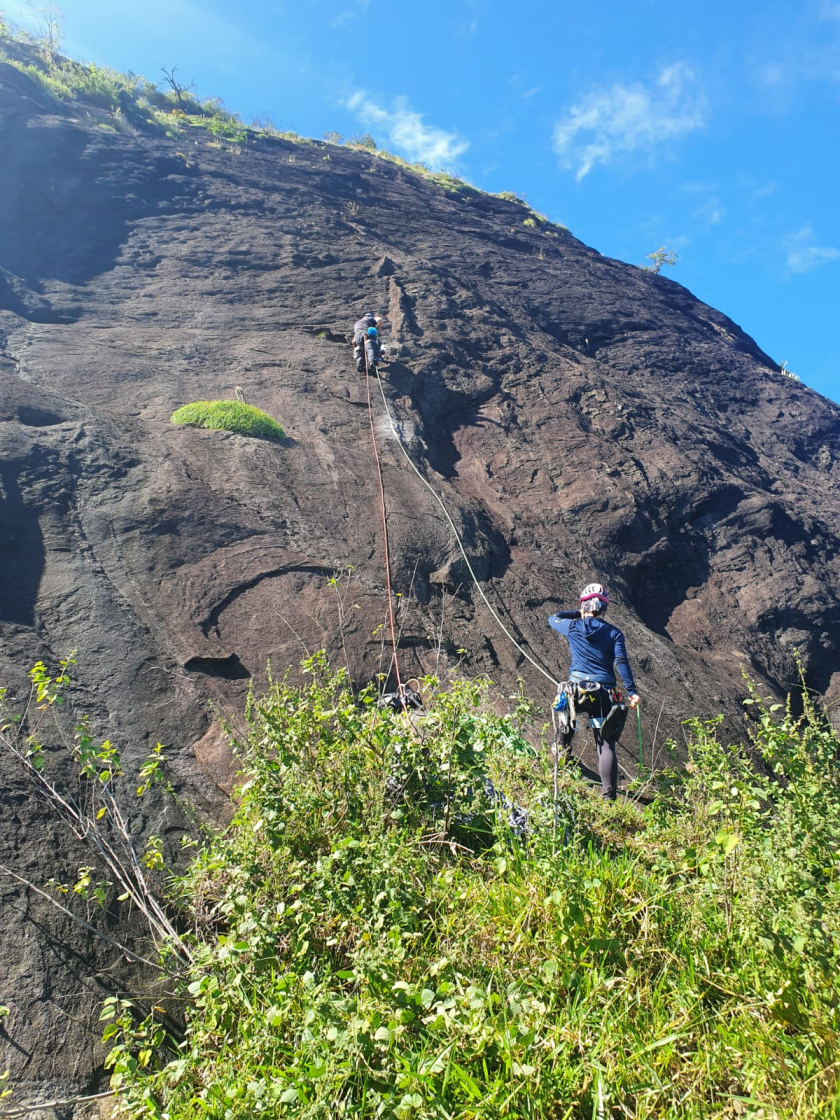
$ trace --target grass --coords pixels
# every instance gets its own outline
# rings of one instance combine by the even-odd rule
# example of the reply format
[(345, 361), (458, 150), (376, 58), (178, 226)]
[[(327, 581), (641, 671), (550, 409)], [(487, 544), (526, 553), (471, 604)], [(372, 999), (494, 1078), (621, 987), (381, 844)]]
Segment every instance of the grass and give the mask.
[(243, 436), (276, 441), (285, 439), (284, 429), (270, 416), (258, 408), (233, 400), (193, 402), (178, 409), (171, 416), (172, 423), (216, 430), (227, 430)]
[[(211, 134), (210, 147), (224, 147), (219, 141), (242, 144), (256, 140), (282, 140), (309, 147), (317, 142), (289, 130), (278, 129), (270, 120), (254, 120), (250, 129), (239, 114), (228, 110), (219, 98), (201, 99), (186, 90), (181, 97), (140, 76), (59, 56), (49, 57), (37, 39), (27, 33), (13, 30), (0, 19), (0, 58), (28, 75), (58, 102), (78, 102), (110, 116), (104, 127), (120, 131), (141, 130), (161, 133), (171, 139), (180, 139), (182, 128), (203, 129)], [(542, 232), (551, 237), (566, 227), (550, 223), (512, 191), (492, 195), (445, 171), (435, 172), (421, 162), (410, 162), (377, 146), (370, 135), (345, 139), (338, 132), (327, 132), (324, 137), (323, 147), (340, 145), (368, 154), (374, 159), (392, 163), (440, 188), (450, 197), (466, 202), (485, 196), (503, 199), (529, 212), (523, 224), (543, 227)]]
[[(173, 1120), (364, 1117), (427, 1120), (654, 1118), (827, 1118), (839, 1115), (837, 1058), (840, 1023), (840, 796), (836, 760), (840, 743), (818, 711), (807, 705), (804, 717), (767, 709), (754, 697), (751, 750), (719, 744), (714, 724), (695, 724), (687, 770), (666, 775), (652, 807), (601, 803), (572, 772), (561, 771), (557, 819), (547, 758), (528, 747), (526, 703), (506, 716), (488, 715), (487, 684), (458, 684), (436, 696), (421, 720), (377, 710), (371, 692), (355, 699), (345, 678), (316, 657), (303, 665), (310, 682), (299, 689), (281, 682), (248, 705), (249, 736), (238, 745), (245, 766), (234, 823), (205, 841), (187, 876), (173, 879), (172, 904), (179, 908), (192, 963), (172, 991), (187, 1009), (184, 1032), (166, 1036), (160, 1012), (112, 998), (105, 1010), (114, 1082), (130, 1114)], [(528, 805), (527, 833), (517, 833), (509, 824), (511, 804)]]

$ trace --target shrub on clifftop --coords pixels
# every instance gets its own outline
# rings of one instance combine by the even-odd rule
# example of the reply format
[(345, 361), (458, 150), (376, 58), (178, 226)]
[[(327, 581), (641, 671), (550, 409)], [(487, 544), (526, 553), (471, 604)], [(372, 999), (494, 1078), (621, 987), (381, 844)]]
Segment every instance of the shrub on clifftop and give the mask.
[(218, 401), (197, 401), (177, 409), (171, 416), (172, 423), (206, 428), (216, 430), (226, 430), (245, 436), (276, 441), (283, 440), (285, 433), (281, 426), (269, 415), (258, 408), (237, 401), (222, 400)]

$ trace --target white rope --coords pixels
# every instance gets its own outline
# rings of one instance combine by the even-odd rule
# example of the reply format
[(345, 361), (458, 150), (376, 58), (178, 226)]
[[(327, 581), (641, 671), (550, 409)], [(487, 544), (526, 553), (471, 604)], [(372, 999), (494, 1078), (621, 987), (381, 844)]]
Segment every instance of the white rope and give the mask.
[(415, 464), (405, 447), (393, 420), (384, 391), (382, 380), (377, 366), (374, 366), (386, 414), (393, 433), (409, 465), (440, 506), (452, 530), (471, 577), (481, 597), (497, 624), (510, 641), (525, 659), (556, 687), (560, 686), (550, 673), (523, 649), (504, 624), (492, 606), (482, 588), (470, 562), (457, 529), (442, 499)]

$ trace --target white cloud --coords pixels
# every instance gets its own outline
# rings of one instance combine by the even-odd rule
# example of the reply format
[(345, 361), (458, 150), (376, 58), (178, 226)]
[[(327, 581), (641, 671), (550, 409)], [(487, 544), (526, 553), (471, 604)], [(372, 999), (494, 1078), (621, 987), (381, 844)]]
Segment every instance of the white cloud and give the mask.
[(721, 203), (718, 191), (718, 187), (715, 183), (700, 181), (690, 181), (682, 184), (682, 189), (690, 195), (705, 196), (701, 202), (698, 198), (698, 203), (691, 216), (709, 226), (720, 224), (726, 214), (726, 209)]
[(797, 274), (807, 273), (824, 264), (840, 259), (840, 249), (816, 244), (814, 232), (810, 225), (805, 225), (798, 232), (789, 235), (783, 239), (783, 247), (786, 253), (786, 264), (789, 272)]
[(457, 33), (462, 36), (478, 34), (480, 24), (479, 17), (480, 0), (464, 0), (464, 5), (466, 12), (457, 27)]
[(569, 108), (554, 127), (553, 146), (567, 169), (574, 170), (579, 182), (598, 164), (607, 165), (618, 156), (636, 152), (650, 152), (663, 143), (671, 143), (678, 137), (703, 127), (707, 118), (706, 100), (689, 67), (679, 63), (662, 69), (654, 84), (614, 85), (608, 89), (594, 91)]
[(724, 217), (726, 212), (724, 208), (720, 203), (718, 197), (712, 197), (695, 210), (692, 216), (710, 226), (720, 224)]
[(334, 18), (329, 21), (329, 27), (335, 29), (354, 21), (366, 13), (369, 6), (370, 0), (356, 0), (355, 8), (349, 8), (338, 13)]
[(469, 143), (458, 135), (424, 123), (421, 114), (412, 110), (405, 97), (396, 97), (391, 110), (386, 110), (374, 101), (364, 91), (357, 91), (346, 102), (346, 107), (355, 114), (364, 125), (378, 132), (385, 132), (391, 145), (407, 155), (409, 159), (425, 163), (434, 168), (449, 166), (468, 148)]
[(767, 197), (775, 193), (778, 188), (778, 184), (775, 182), (770, 182), (754, 189), (753, 196), (756, 199)]
[(754, 79), (759, 86), (770, 87), (788, 86), (792, 78), (792, 68), (790, 60), (783, 61), (772, 61), (760, 64), (754, 69)]

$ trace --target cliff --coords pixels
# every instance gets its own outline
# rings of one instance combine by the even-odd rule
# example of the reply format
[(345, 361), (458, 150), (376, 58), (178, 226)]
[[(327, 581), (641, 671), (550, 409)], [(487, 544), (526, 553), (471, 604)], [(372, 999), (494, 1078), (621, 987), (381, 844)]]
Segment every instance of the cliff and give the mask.
[[(0, 680), (20, 697), (29, 664), (77, 650), (78, 672), (70, 703), (123, 748), (129, 768), (158, 740), (169, 745), (174, 783), (210, 815), (222, 816), (233, 767), (209, 701), (222, 713), (238, 711), (246, 691), (321, 646), (360, 683), (388, 669), (379, 494), (371, 458), (365, 380), (355, 372), (346, 338), (354, 320), (368, 308), (384, 316), (386, 393), (409, 450), (454, 517), (485, 592), (513, 632), (558, 678), (566, 670), (565, 647), (544, 621), (594, 578), (608, 583), (644, 699), (646, 752), (689, 716), (724, 712), (737, 730), (745, 667), (762, 689), (781, 694), (796, 682), (795, 652), (811, 688), (840, 697), (840, 408), (788, 378), (737, 325), (674, 282), (601, 255), (519, 203), (423, 175), (366, 151), (253, 134), (233, 145), (185, 123), (174, 136), (135, 130), (88, 107), (57, 103), (21, 71), (0, 65)], [(503, 636), (474, 590), (442, 512), (406, 464), (374, 397), (390, 529), (403, 675), (456, 671), (489, 674), (508, 694), (521, 676), (529, 696), (546, 705), (552, 689)], [(94, 1064), (99, 997), (111, 981), (91, 963), (92, 947), (61, 948), (69, 934), (38, 901), (4, 880), (0, 951), (29, 1011), (6, 1023), (5, 1056), (20, 1084), (83, 1086)], [(75, 859), (6, 757), (1, 759), (0, 861), (40, 884)], [(232, 397), (235, 385), (282, 424), (288, 436), (280, 445), (170, 424), (171, 411), (190, 400)], [(171, 809), (136, 825), (178, 830)], [(70, 1021), (59, 1000), (83, 987)], [(635, 747), (629, 736), (622, 763), (632, 772)]]

